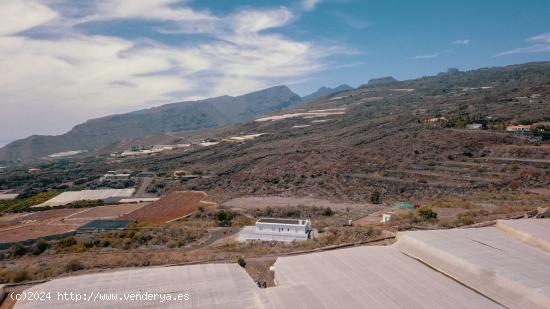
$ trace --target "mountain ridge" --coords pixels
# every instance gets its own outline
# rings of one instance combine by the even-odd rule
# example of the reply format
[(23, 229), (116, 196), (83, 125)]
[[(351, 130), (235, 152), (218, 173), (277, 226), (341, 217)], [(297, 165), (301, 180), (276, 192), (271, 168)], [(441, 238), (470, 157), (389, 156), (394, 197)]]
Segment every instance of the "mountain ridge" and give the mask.
[(239, 122), (295, 105), (301, 102), (301, 98), (286, 86), (276, 86), (238, 96), (223, 96), (194, 101), (177, 102), (121, 114), (115, 114), (88, 120), (75, 126), (66, 133), (59, 135), (32, 135), (26, 138), (14, 141), (0, 148), (0, 161), (19, 161), (28, 162), (60, 151), (81, 150), (93, 151), (120, 140), (145, 136), (152, 134), (170, 132), (179, 132), (218, 127)]
[(310, 102), (316, 99), (327, 96), (339, 92), (346, 91), (354, 89), (354, 88), (346, 84), (342, 84), (334, 88), (332, 88), (324, 86), (321, 87), (316, 91), (308, 95), (302, 97), (302, 101), (305, 103)]

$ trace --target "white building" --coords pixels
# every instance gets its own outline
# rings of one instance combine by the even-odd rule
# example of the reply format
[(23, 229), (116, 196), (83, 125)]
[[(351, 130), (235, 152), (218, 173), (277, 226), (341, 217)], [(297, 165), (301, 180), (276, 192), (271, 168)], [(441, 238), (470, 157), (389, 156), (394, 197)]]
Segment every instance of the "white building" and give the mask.
[(477, 123), (473, 123), (471, 124), (467, 124), (466, 127), (468, 129), (475, 130), (482, 129), (482, 124)]
[(531, 126), (529, 125), (511, 125), (506, 128), (506, 131), (511, 132), (528, 132), (531, 130)]
[(390, 222), (392, 219), (393, 214), (391, 213), (383, 213), (382, 216), (382, 220), (380, 222), (385, 224), (386, 223)]
[(292, 219), (264, 218), (261, 218), (257, 221), (255, 226), (245, 226), (239, 233), (238, 239), (241, 241), (252, 240), (277, 241), (282, 241), (305, 240), (310, 238), (312, 230), (310, 220)]
[(106, 174), (100, 178), (100, 182), (111, 181), (125, 181), (130, 180), (131, 176), (131, 174), (125, 173), (108, 173)]

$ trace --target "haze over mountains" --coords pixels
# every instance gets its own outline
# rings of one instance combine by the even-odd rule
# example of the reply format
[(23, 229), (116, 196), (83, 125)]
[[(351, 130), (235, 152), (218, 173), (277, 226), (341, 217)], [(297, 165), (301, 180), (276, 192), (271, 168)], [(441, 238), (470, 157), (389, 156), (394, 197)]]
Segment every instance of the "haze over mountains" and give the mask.
[(47, 156), (54, 153), (73, 150), (81, 150), (92, 151), (118, 141), (142, 137), (153, 134), (186, 131), (218, 127), (238, 123), (265, 114), (311, 101), (334, 93), (354, 89), (347, 85), (341, 85), (335, 88), (323, 87), (313, 93), (301, 98), (286, 86), (278, 86), (235, 97), (229, 96), (224, 96), (195, 101), (173, 103), (123, 114), (118, 114), (90, 120), (76, 126), (66, 133), (58, 136), (52, 136), (34, 135), (8, 144), (0, 149), (0, 161), (15, 161), (20, 160), (24, 162)]

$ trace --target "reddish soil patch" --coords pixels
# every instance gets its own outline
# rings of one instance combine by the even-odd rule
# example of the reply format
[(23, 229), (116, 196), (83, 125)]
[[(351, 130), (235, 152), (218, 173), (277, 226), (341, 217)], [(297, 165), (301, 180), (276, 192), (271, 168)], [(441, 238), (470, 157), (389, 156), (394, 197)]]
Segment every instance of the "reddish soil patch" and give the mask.
[(71, 208), (68, 208), (64, 209), (57, 209), (42, 211), (35, 212), (21, 218), (23, 220), (40, 220), (38, 221), (56, 219), (66, 217), (72, 214), (77, 213), (83, 210), (84, 209)]
[(208, 196), (205, 192), (195, 191), (175, 191), (163, 198), (122, 217), (125, 219), (136, 220), (141, 223), (149, 223), (156, 224), (163, 223), (187, 216), (198, 209), (200, 207), (208, 207), (216, 205), (214, 203), (206, 201)]
[(5, 243), (15, 242), (43, 237), (51, 235), (60, 234), (74, 230), (78, 227), (78, 225), (70, 224), (32, 224), (28, 225), (23, 225), (17, 226), (11, 229), (7, 229), (0, 232), (0, 242)]
[(60, 234), (74, 230), (81, 225), (93, 220), (100, 219), (115, 219), (144, 207), (147, 203), (139, 204), (126, 204), (88, 208), (72, 209), (57, 209), (37, 212), (28, 214), (14, 215), (8, 215), (0, 221), (0, 243), (14, 242), (43, 237), (51, 235)]
[(128, 214), (141, 208), (149, 204), (150, 203), (135, 203), (133, 204), (123, 204), (117, 205), (101, 206), (87, 209), (69, 216), (65, 219), (73, 220), (74, 219), (85, 219), (89, 220), (106, 219), (113, 219)]

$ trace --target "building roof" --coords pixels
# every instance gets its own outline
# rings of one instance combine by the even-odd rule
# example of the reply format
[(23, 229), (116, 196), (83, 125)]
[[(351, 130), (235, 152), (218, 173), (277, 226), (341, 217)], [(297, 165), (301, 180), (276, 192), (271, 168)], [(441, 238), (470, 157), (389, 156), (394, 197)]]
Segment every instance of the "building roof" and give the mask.
[(274, 266), (277, 288), (267, 289), (264, 302), (269, 304), (268, 308), (434, 308), (502, 308), (497, 304), (409, 257), (393, 247), (385, 246), (374, 246), (337, 250), (290, 257), (278, 258)]
[(301, 225), (305, 225), (306, 221), (306, 220), (293, 219), (275, 218), (260, 218), (261, 219), (257, 220), (257, 223), (267, 223), (282, 224)]
[[(398, 241), (395, 245), (399, 250), (425, 263), (484, 295), (485, 295), (509, 308), (550, 308), (550, 255), (546, 252), (520, 240), (497, 227), (427, 231), (418, 231), (398, 234)], [(543, 219), (537, 219), (533, 224), (549, 224)]]
[(77, 231), (100, 230), (104, 230), (123, 229), (127, 228), (129, 224), (133, 223), (135, 221), (129, 220), (93, 220), (81, 226), (77, 229)]
[(394, 202), (390, 204), (389, 207), (393, 208), (406, 209), (410, 209), (414, 208), (414, 204), (411, 202)]
[(92, 190), (72, 191), (64, 192), (45, 202), (34, 207), (56, 206), (65, 205), (75, 201), (84, 200), (103, 200), (111, 198), (126, 198), (132, 196), (135, 190), (136, 189), (132, 188), (127, 189), (104, 189)]
[[(30, 288), (29, 291), (50, 291), (52, 296), (47, 306), (51, 308), (88, 308), (92, 309), (103, 308), (217, 308), (221, 309), (260, 308), (255, 291), (259, 290), (254, 282), (242, 268), (236, 264), (205, 264), (199, 265), (168, 267), (155, 267), (84, 275), (53, 280)], [(60, 299), (56, 296), (58, 291), (84, 294), (97, 293), (109, 294), (114, 293), (121, 295), (118, 301), (106, 300), (82, 301), (77, 304), (73, 301)], [(189, 293), (189, 301), (166, 301), (161, 303), (158, 298), (154, 301), (134, 301), (124, 300), (122, 296), (124, 293), (143, 294), (147, 292), (168, 295), (175, 298), (179, 294)], [(16, 308), (44, 308), (44, 302), (23, 300), (16, 303)]]
[[(480, 228), (403, 232), (398, 234), (398, 240), (393, 246), (365, 246), (277, 258), (273, 268), (276, 287), (258, 289), (244, 269), (235, 264), (212, 264), (170, 267), (160, 267), (93, 274), (57, 279), (31, 287), (29, 292), (55, 291), (122, 293), (150, 292), (174, 294), (178, 292), (191, 293), (190, 301), (161, 304), (168, 308), (458, 308), (550, 308), (550, 255), (532, 240), (549, 240), (550, 219), (503, 221), (509, 230), (501, 226)], [(127, 302), (80, 302), (78, 308), (122, 308), (155, 307), (157, 303)], [(53, 298), (50, 304), (57, 308), (73, 308), (74, 301)], [(39, 308), (44, 305), (39, 302), (24, 300), (16, 303), (15, 308)]]

